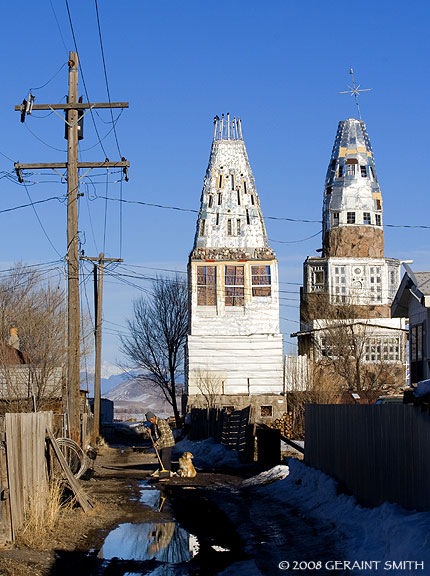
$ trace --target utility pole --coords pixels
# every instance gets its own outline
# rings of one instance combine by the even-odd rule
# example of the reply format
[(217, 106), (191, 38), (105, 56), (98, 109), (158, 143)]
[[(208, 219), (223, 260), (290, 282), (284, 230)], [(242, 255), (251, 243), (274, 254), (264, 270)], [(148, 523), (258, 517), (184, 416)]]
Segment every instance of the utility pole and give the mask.
[(103, 289), (103, 274), (105, 262), (123, 262), (123, 259), (105, 258), (103, 253), (100, 253), (98, 258), (82, 256), (80, 260), (86, 260), (94, 262), (94, 295), (95, 317), (95, 364), (94, 387), (94, 416), (93, 439), (95, 442), (100, 435), (101, 393), (101, 359), (102, 337), (102, 311)]
[(66, 111), (68, 150), (67, 163), (14, 163), (19, 182), (23, 182), (22, 170), (31, 169), (67, 169), (67, 251), (68, 273), (68, 354), (67, 411), (69, 418), (69, 436), (80, 444), (80, 318), (79, 295), (79, 249), (78, 226), (78, 196), (79, 180), (78, 169), (83, 168), (99, 168), (122, 167), (125, 173), (125, 179), (128, 180), (128, 172), (129, 162), (123, 158), (117, 162), (111, 162), (107, 159), (103, 162), (78, 162), (78, 122), (79, 111), (88, 111), (95, 108), (128, 108), (128, 103), (124, 102), (116, 103), (86, 103), (78, 102), (78, 54), (74, 52), (69, 52), (69, 79), (68, 102), (64, 104), (33, 104), (34, 98), (30, 93), (29, 100), (15, 107), (15, 111), (21, 112), (21, 121), (25, 121), (25, 114), (31, 114), (31, 110), (50, 110), (54, 112), (64, 120), (56, 110), (62, 110)]

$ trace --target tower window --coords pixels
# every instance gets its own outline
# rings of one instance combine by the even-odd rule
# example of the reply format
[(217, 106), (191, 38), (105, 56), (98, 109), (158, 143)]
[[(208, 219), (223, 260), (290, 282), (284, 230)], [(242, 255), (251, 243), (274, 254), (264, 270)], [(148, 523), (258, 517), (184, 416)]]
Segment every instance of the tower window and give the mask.
[(254, 197), (255, 196), (251, 195), (251, 204), (254, 205), (255, 203)]
[(239, 206), (241, 205), (240, 192), (238, 189), (237, 194), (237, 202)]
[(213, 205), (213, 197), (211, 194), (209, 197), (208, 207), (211, 208)]
[(216, 266), (197, 266), (197, 302), (198, 306), (216, 306)]
[(203, 219), (200, 221), (199, 236), (204, 236), (205, 234), (205, 225), (206, 221), (207, 220)]
[(323, 292), (324, 290), (325, 278), (324, 268), (322, 267), (313, 267), (312, 270), (312, 278), (311, 291), (314, 292)]
[(236, 224), (236, 229), (238, 237), (240, 234), (241, 236), (241, 220), (239, 219), (237, 219)]
[(363, 215), (363, 223), (367, 225), (370, 225), (371, 223), (371, 214), (368, 212), (364, 212)]
[(333, 227), (337, 227), (339, 224), (339, 212), (333, 212), (332, 215), (332, 223)]
[(216, 225), (219, 225), (219, 213), (217, 213), (216, 216)]
[(225, 306), (244, 306), (244, 266), (227, 265), (225, 268)]
[(382, 303), (382, 286), (381, 269), (380, 265), (375, 267), (370, 267), (370, 296), (371, 302)]
[(247, 193), (247, 184), (245, 180), (243, 183), (244, 189), (244, 193)]
[(355, 224), (355, 212), (347, 212), (347, 224)]
[(361, 177), (367, 177), (367, 174), (366, 165), (360, 165)]
[(250, 218), (249, 211), (247, 208), (246, 213), (246, 217), (248, 226), (250, 223)]
[(379, 199), (375, 199), (375, 202), (376, 210), (381, 210), (381, 200)]
[(340, 179), (343, 175), (343, 165), (339, 165), (338, 170), (338, 176)]
[(221, 205), (222, 203), (222, 194), (220, 191), (218, 194), (218, 205)]
[(218, 188), (222, 188), (223, 186), (223, 176), (224, 175), (220, 174), (218, 180)]
[(381, 215), (379, 214), (375, 214), (375, 223), (377, 226), (381, 226)]
[(334, 300), (339, 303), (346, 302), (346, 266), (339, 266), (335, 267), (333, 280)]
[(370, 168), (370, 172), (372, 176), (373, 180), (376, 180), (375, 171), (373, 167), (373, 166), (368, 167)]
[(348, 163), (346, 164), (345, 165), (345, 176), (354, 176), (355, 174), (355, 165), (353, 164)]
[(326, 195), (330, 195), (332, 191), (332, 186), (330, 186), (326, 188)]
[(228, 236), (232, 236), (233, 234), (232, 220), (230, 219), (228, 219), (227, 222), (227, 234)]
[(252, 282), (252, 296), (263, 297), (267, 297), (271, 295), (271, 275), (270, 266), (251, 266)]

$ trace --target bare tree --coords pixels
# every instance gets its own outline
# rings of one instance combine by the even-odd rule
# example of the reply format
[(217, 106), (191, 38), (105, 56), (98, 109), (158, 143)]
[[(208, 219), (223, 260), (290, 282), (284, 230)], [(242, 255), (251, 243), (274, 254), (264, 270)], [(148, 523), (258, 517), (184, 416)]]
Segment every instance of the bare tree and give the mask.
[[(51, 285), (42, 272), (17, 263), (7, 276), (0, 281), (0, 375), (2, 400), (14, 404), (18, 410), (44, 410), (52, 400), (62, 397), (66, 348), (65, 339), (65, 309), (64, 292), (61, 287)], [(14, 353), (8, 344), (10, 328), (16, 328), (19, 336), (18, 350)]]
[[(397, 338), (391, 331), (387, 333), (386, 327), (378, 325), (378, 317), (375, 313), (372, 319), (362, 314), (370, 311), (356, 304), (353, 298), (349, 299), (336, 306), (328, 304), (324, 306), (325, 319), (319, 321), (312, 335), (312, 343), (317, 355), (313, 359), (320, 378), (323, 372), (337, 383), (339, 390), (360, 391), (366, 391), (386, 389), (394, 390), (404, 384), (402, 360), (405, 342), (400, 330)], [(322, 302), (314, 301), (314, 307), (321, 309)], [(311, 315), (315, 313), (309, 305), (307, 312)]]
[(178, 386), (177, 380), (182, 371), (184, 346), (188, 327), (188, 294), (186, 282), (178, 275), (172, 277), (156, 277), (153, 282), (150, 297), (141, 297), (134, 301), (133, 312), (133, 319), (128, 321), (129, 335), (121, 338), (123, 351), (136, 368), (145, 371), (141, 376), (153, 383), (172, 407), (176, 421), (177, 427), (181, 424), (177, 401)]
[(208, 409), (215, 408), (219, 400), (222, 393), (222, 378), (215, 372), (205, 369), (199, 369), (194, 372), (193, 379), (199, 391), (206, 403)]

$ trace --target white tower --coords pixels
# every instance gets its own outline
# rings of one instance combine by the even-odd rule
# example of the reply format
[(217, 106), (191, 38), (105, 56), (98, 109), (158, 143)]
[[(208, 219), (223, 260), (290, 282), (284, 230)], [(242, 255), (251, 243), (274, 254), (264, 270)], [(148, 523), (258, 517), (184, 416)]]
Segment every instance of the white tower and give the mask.
[[(400, 281), (400, 260), (384, 257), (384, 244), (382, 199), (369, 138), (363, 121), (350, 118), (339, 123), (324, 188), (323, 212), (322, 257), (308, 257), (304, 264), (304, 283), (301, 295), (301, 329), (299, 333), (299, 354), (305, 354), (317, 361), (332, 352), (334, 328), (337, 322), (341, 328), (349, 324), (352, 331), (361, 332), (362, 339), (361, 359), (365, 365), (385, 363), (387, 373), (391, 373), (394, 388), (404, 385), (405, 337), (404, 322), (390, 318), (390, 307)], [(398, 375), (394, 378), (396, 364)]]
[(243, 139), (240, 119), (231, 120), (228, 115), (214, 120), (214, 134), (208, 168), (205, 176), (194, 246), (189, 258), (190, 322), (187, 344), (186, 388), (188, 407), (213, 405), (240, 408), (251, 404), (255, 409), (255, 420), (273, 419), (285, 410), (283, 391), (283, 346), (279, 326), (279, 297), (277, 260), (269, 245), (255, 184)]

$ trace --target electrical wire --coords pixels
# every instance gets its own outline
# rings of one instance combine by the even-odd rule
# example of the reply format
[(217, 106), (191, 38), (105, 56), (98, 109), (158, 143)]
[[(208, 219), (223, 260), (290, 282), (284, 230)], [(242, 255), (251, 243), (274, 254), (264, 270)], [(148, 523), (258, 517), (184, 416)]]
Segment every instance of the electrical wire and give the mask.
[(62, 42), (66, 52), (66, 54), (68, 54), (68, 50), (65, 42), (64, 39), (61, 29), (56, 13), (54, 7), (52, 3), (52, 0), (49, 0), (54, 16), (58, 29)]
[(17, 206), (10, 208), (0, 210), (0, 214), (5, 213), (11, 212), (20, 209), (30, 207), (34, 207), (35, 205), (44, 203), (53, 200), (57, 200), (61, 201), (64, 200), (64, 197), (60, 197), (56, 196), (57, 197), (51, 197), (46, 199), (35, 201), (31, 201), (31, 203)]
[(300, 243), (306, 241), (315, 237), (321, 234), (322, 232), (322, 230), (321, 230), (316, 233), (310, 236), (299, 240), (289, 241), (282, 241), (269, 238), (269, 241), (277, 243), (286, 244), (291, 244)]
[[(107, 200), (140, 205), (183, 212), (187, 212), (199, 214), (200, 210), (168, 205), (164, 205), (135, 200), (130, 200), (101, 196), (97, 195), (95, 199)], [(273, 220), (294, 222), (303, 223), (316, 223), (321, 224), (323, 220), (312, 220), (293, 218), (269, 216), (265, 216), (263, 220)], [(385, 227), (407, 228), (430, 229), (430, 225), (407, 225), (403, 224), (401, 225), (387, 224), (383, 223)], [(227, 214), (230, 216), (243, 216), (243, 214), (235, 214), (227, 212), (218, 212), (221, 214)], [(319, 232), (315, 234), (315, 236), (321, 233)], [(216, 212), (212, 212), (211, 214), (216, 214)]]
[(29, 127), (27, 122), (23, 124), (28, 131), (32, 134), (32, 136), (42, 143), (46, 146), (54, 150), (65, 153), (67, 152), (67, 149), (60, 149), (56, 147), (53, 146), (45, 141), (32, 131)]
[[(79, 52), (73, 25), (69, 5), (68, 0), (65, 0), (69, 21), (70, 26), (73, 40), (76, 53), (79, 55)], [(98, 138), (99, 143), (106, 158), (109, 157), (108, 156), (101, 140), (95, 120), (92, 108), (90, 108), (90, 114), (93, 121), (94, 128)], [(90, 104), (91, 101), (89, 97), (82, 66), (80, 57), (79, 59), (79, 68), (81, 72), (82, 80), (87, 100)]]
[(39, 90), (43, 88), (48, 85), (51, 81), (55, 79), (64, 67), (66, 66), (67, 62), (68, 61), (64, 62), (58, 70), (47, 82), (42, 85), (38, 87), (32, 88), (30, 88), (30, 93), (35, 90)]
[(27, 186), (24, 182), (23, 184), (25, 189), (28, 197), (31, 203), (31, 205), (36, 217), (43, 232), (49, 243), (54, 250), (61, 259), (62, 255), (60, 253), (56, 248), (52, 242), (46, 231), (38, 214), (27, 187)]
[[(109, 85), (107, 72), (104, 51), (102, 37), (100, 21), (99, 15), (98, 4), (97, 0), (95, 0), (95, 5), (97, 20), (98, 29), (100, 45), (104, 71), (105, 80), (109, 104), (111, 105), (111, 101)], [(110, 112), (114, 131), (115, 139), (120, 159), (122, 157), (115, 125), (112, 108), (110, 108)]]
[(8, 156), (4, 153), (0, 151), (0, 154), (13, 163), (14, 163), (14, 160), (13, 160)]

